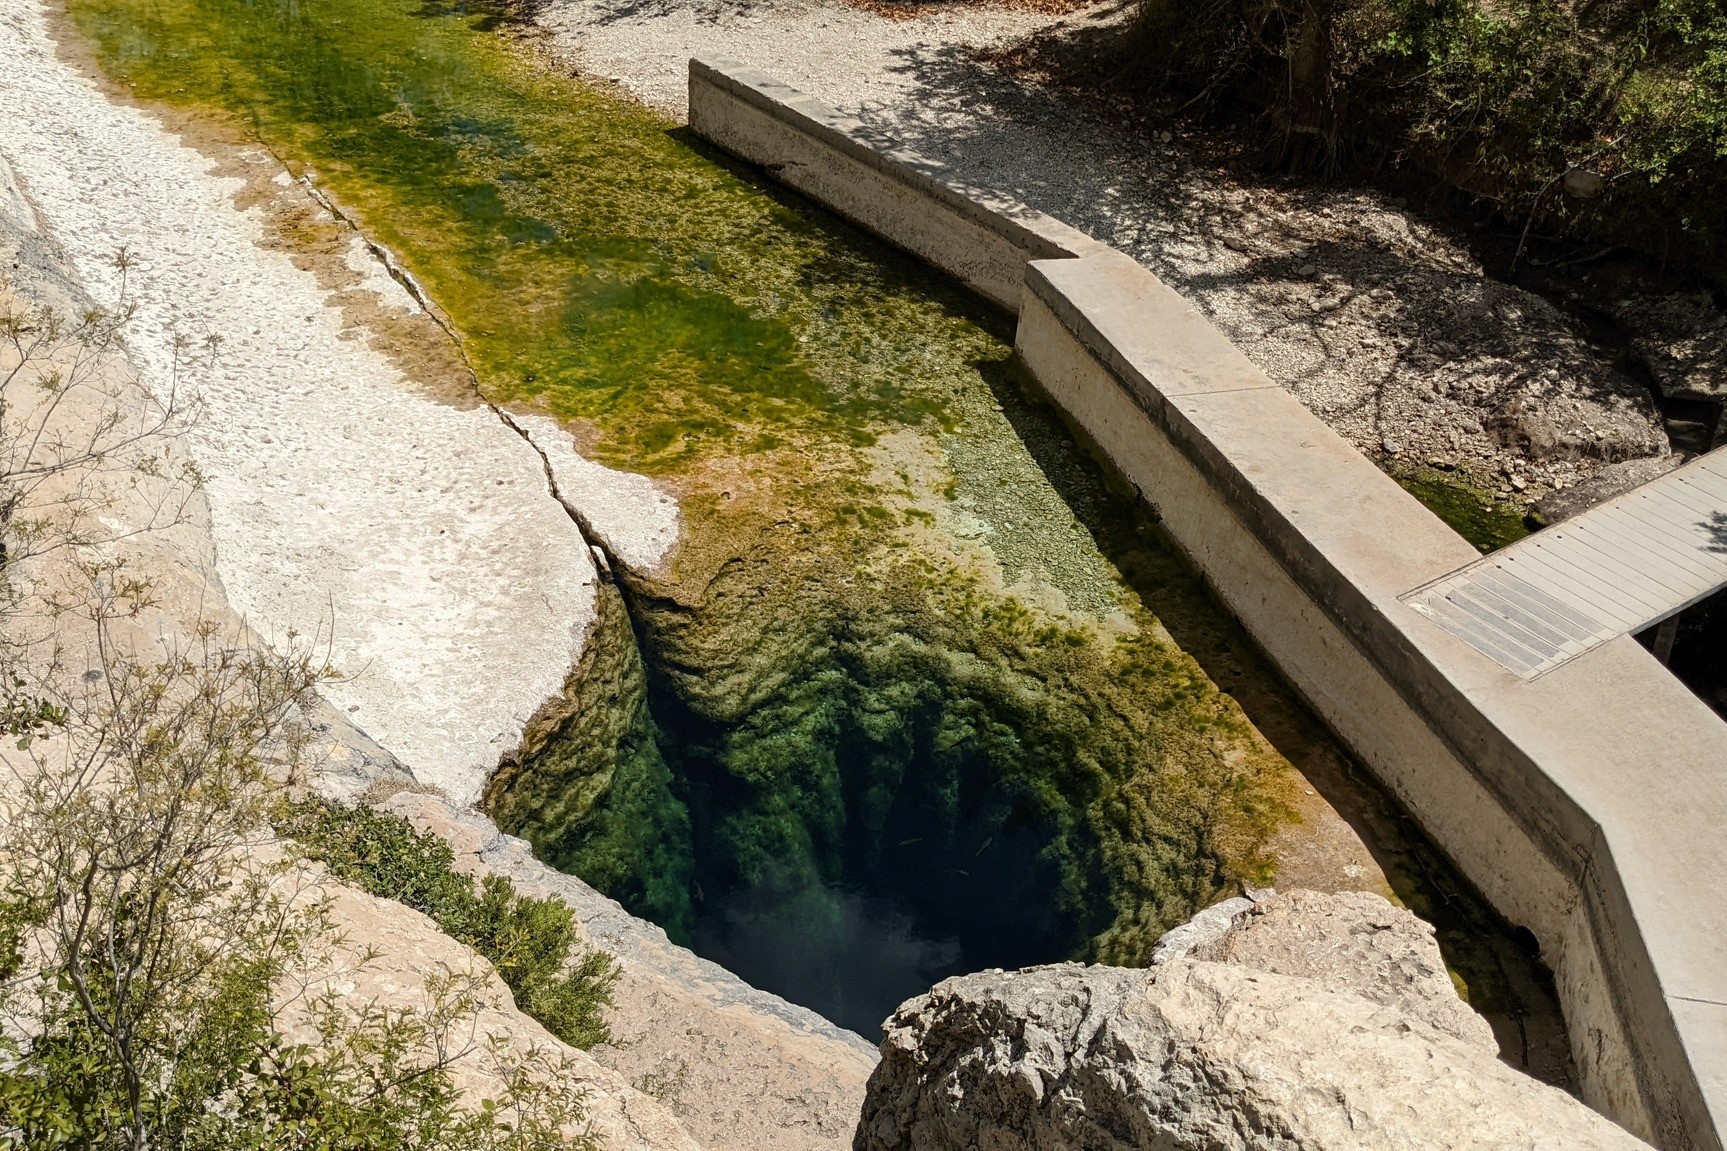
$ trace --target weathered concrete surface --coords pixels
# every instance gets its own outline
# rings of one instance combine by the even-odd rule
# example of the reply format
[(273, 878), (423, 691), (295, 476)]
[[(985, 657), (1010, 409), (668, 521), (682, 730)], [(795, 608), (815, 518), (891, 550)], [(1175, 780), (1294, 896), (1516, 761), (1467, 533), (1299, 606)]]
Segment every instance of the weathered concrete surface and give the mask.
[(574, 910), (589, 943), (617, 956), (620, 970), (615, 1009), (607, 1016), (616, 1039), (592, 1052), (595, 1058), (661, 1099), (691, 1134), (710, 1151), (832, 1151), (849, 1145), (867, 1079), (878, 1058), (872, 1045), (807, 1010), (749, 986), (722, 968), (670, 943), (661, 928), (632, 916), (579, 879), (539, 863), (526, 842), (503, 834), (481, 814), (457, 811), (437, 797), (403, 790), (379, 805), (452, 844), (458, 868), (474, 875), (502, 874), (527, 893), (564, 900)]
[[(1399, 200), (1338, 183), (1299, 184), (1252, 172), (1252, 157), (1225, 133), (1195, 129), (1173, 114), (1161, 127), (1048, 82), (1077, 40), (1108, 36), (1135, 11), (1131, 4), (988, 7), (946, 4), (862, 9), (843, 0), (697, 0), (646, 6), (631, 0), (553, 0), (535, 11), (553, 49), (590, 76), (606, 78), (678, 118), (687, 108), (687, 62), (691, 55), (740, 58), (855, 118), (857, 140), (916, 153), (947, 166), (947, 183), (1011, 196), (1130, 255), (1194, 303), (1247, 356), (1369, 456), (1411, 470), (1432, 464), (1502, 501), (1521, 503), (1573, 486), (1613, 460), (1669, 454), (1663, 422), (1644, 387), (1592, 346), (1582, 325), (1538, 295), (1486, 276), (1474, 237), (1466, 230), (1436, 227)], [(1611, 308), (1623, 297), (1612, 274), (1590, 271), (1584, 295)]]
[[(1470, 561), (1476, 552), (1268, 379), (1255, 388), (1197, 391), (1188, 372), (1175, 375), (1176, 395), (1166, 398), (1144, 373), (1159, 361), (1127, 358), (1156, 337), (1159, 306), (1171, 306), (1161, 286), (1124, 256), (1093, 268), (1047, 267), (1070, 291), (1028, 291), (1017, 340), (1020, 353), (1038, 381), (1157, 508), (1165, 525), (1316, 711), (1380, 777), (1503, 913), (1535, 931), (1558, 978), (1580, 1078), (1593, 1101), (1634, 1124), (1643, 1112), (1620, 1022), (1602, 986), (1593, 937), (1574, 884), (1536, 845), (1441, 736), (1431, 729), (1340, 625), (1329, 609), (1238, 514), (1249, 495), (1222, 486), (1180, 448), (1178, 439), (1148, 419), (1148, 406), (1178, 427), (1183, 405), (1216, 399), (1235, 434), (1251, 443), (1255, 427), (1294, 427), (1293, 443), (1268, 444), (1253, 465), (1254, 474), (1286, 473), (1309, 493), (1322, 493), (1344, 478), (1340, 500), (1311, 499), (1301, 513), (1352, 512), (1337, 517), (1358, 548), (1377, 548), (1377, 530), (1401, 531), (1399, 549), (1382, 557), (1394, 584), (1403, 565), (1438, 575)], [(1114, 368), (1090, 351), (1098, 343), (1110, 347)], [(1565, 988), (1595, 988), (1592, 994), (1566, 996)]]
[[(200, 382), (204, 414), (186, 442), (206, 476), (218, 565), (232, 605), (266, 639), (327, 631), (334, 663), (348, 678), (328, 686), (331, 701), (427, 780), (470, 800), (541, 701), (558, 692), (594, 614), (594, 568), (582, 536), (549, 491), (542, 463), (530, 446), (481, 404), (458, 407), (431, 397), (329, 303), (327, 291), (285, 251), (268, 249), (261, 212), (237, 210), (235, 196), (276, 176), (284, 196), (301, 195), (268, 155), (251, 155), (248, 179), (211, 173), (212, 164), (140, 109), (114, 104), (56, 52), (41, 3), (21, 0), (0, 17), (0, 148), (92, 298), (112, 305), (122, 287), (114, 252), (124, 244), (137, 261), (126, 277), (126, 297), (138, 306), (130, 348), (150, 387), (163, 390), (173, 373), (176, 333), (223, 338), (215, 370)], [(378, 307), (406, 311), (413, 302), (376, 271), (353, 276), (390, 295)]]
[[(1720, 1148), (1727, 1117), (1727, 893), (1722, 884), (1697, 882), (1727, 872), (1727, 727), (1627, 637), (1606, 645), (1526, 683), (1398, 602), (1398, 597), (1472, 561), (1475, 550), (1237, 351), (1191, 306), (1127, 256), (1104, 249), (1078, 258), (1029, 262), (1016, 346), (1036, 378), (1158, 511), (1165, 525), (1271, 657), (1347, 744), (1360, 755), (1503, 913), (1533, 931), (1554, 971), (1586, 1099), (1666, 1147)], [(729, 125), (734, 134), (768, 117), (775, 152), (787, 152), (784, 133), (820, 123), (801, 148), (832, 151), (841, 120), (800, 96), (795, 107)], [(949, 214), (949, 190), (908, 221), (904, 202), (867, 225), (916, 252), (904, 238)], [(783, 90), (752, 76), (740, 83), (754, 109)], [(928, 245), (921, 254), (965, 278), (965, 270)], [(939, 171), (924, 162), (917, 178), (938, 181)]]
[(1102, 247), (1087, 236), (1047, 216), (980, 189), (956, 189), (930, 175), (940, 167), (906, 152), (882, 152), (860, 141), (856, 123), (802, 94), (733, 60), (690, 60), (689, 115), (691, 128), (709, 140), (771, 171), (778, 179), (951, 274), (1010, 311), (1017, 308), (1026, 260), (1080, 255)]
[(871, 1082), (855, 1147), (860, 1151), (959, 1151), (964, 1148), (1211, 1151), (1394, 1149), (1639, 1149), (1646, 1145), (1569, 1096), (1499, 1063), (1492, 1053), (1407, 1014), (1323, 982), (1231, 965), (1183, 960), (1148, 971), (1064, 965), (953, 978), (900, 1008), (886, 1029), (882, 1063)]

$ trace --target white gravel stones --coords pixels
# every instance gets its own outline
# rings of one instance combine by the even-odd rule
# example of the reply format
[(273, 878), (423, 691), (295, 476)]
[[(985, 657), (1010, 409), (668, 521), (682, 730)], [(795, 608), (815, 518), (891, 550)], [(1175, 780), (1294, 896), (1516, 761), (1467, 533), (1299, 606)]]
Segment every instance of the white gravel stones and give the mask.
[(850, 113), (901, 106), (921, 86), (922, 62), (957, 45), (981, 44), (1026, 33), (1053, 21), (1049, 15), (985, 5), (934, 8), (915, 19), (893, 20), (831, 0), (769, 0), (741, 5), (731, 0), (692, 0), (644, 5), (625, 0), (556, 0), (541, 11), (540, 22), (556, 33), (561, 47), (576, 50), (584, 72), (616, 82), (643, 101), (682, 118), (687, 114), (687, 65), (692, 55), (723, 56), (738, 60)]
[(460, 804), (472, 801), (501, 753), (514, 748), (529, 714), (561, 687), (594, 615), (594, 568), (580, 533), (550, 492), (536, 452), (483, 405), (460, 411), (423, 397), (392, 364), (344, 325), (311, 274), (296, 269), (287, 253), (261, 249), (262, 221), (232, 205), (239, 181), (209, 174), (210, 163), (138, 109), (116, 106), (56, 55), (40, 6), (30, 0), (8, 0), (0, 18), (0, 148), (97, 300), (114, 300), (120, 285), (110, 257), (123, 242), (141, 261), (130, 273), (127, 293), (140, 304), (132, 341), (134, 356), (156, 385), (167, 377), (171, 330), (224, 336), (219, 364), (199, 383), (205, 410), (190, 444), (209, 481), (220, 572), (234, 606), (266, 637), (330, 630), (334, 662), (347, 677), (326, 694), (368, 733)]

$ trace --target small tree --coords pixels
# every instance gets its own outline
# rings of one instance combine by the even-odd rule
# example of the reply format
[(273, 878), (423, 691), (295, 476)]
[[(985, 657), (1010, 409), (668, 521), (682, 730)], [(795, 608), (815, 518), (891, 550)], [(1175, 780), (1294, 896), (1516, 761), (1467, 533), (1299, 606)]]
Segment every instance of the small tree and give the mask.
[[(283, 1034), (284, 988), (328, 968), (333, 933), (323, 905), (298, 888), (299, 864), (272, 839), (271, 822), (286, 802), (280, 778), (294, 774), (306, 751), (296, 713), (326, 672), (309, 642), (270, 652), (225, 645), (207, 628), (193, 649), (152, 664), (134, 660), (113, 646), (109, 628), (125, 597), (109, 594), (96, 599), (101, 668), (56, 702), (65, 720), (8, 757), (0, 857), (7, 883), (0, 911), (0, 1139), (35, 1148), (329, 1148), (446, 1148), (484, 1151), (593, 1145), (581, 1129), (581, 1097), (556, 1057), (540, 1050), (514, 1057), (473, 1029), (484, 985), (477, 977), (433, 973), (426, 1010), (345, 1004), (328, 989), (295, 1006), (316, 1040), (293, 1042)], [(485, 1061), (505, 1089), (477, 1108), (464, 1106), (451, 1074), (462, 1060)]]
[(189, 371), (215, 357), (221, 339), (213, 334), (196, 341), (177, 333), (173, 336), (171, 369), (153, 392), (126, 368), (123, 337), (136, 309), (125, 297), (125, 274), (135, 260), (123, 247), (113, 260), (122, 273), (121, 298), (113, 309), (91, 306), (75, 314), (23, 302), (8, 279), (0, 278), (0, 566), (9, 566), (40, 552), (65, 546), (116, 539), (114, 531), (99, 525), (97, 514), (114, 500), (114, 485), (136, 486), (144, 478), (181, 481), (162, 485), (158, 504), (133, 533), (177, 523), (203, 480), (189, 458), (174, 459), (173, 445), (195, 420), (198, 405), (186, 385)]

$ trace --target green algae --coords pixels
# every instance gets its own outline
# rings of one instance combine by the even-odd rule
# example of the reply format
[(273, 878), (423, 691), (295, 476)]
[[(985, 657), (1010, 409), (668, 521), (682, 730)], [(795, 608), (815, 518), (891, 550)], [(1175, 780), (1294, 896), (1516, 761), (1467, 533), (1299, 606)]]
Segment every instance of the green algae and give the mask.
[(494, 32), (497, 13), (388, 0), (70, 0), (70, 11), (106, 69), (141, 98), (215, 111), (333, 191), (423, 282), (457, 328), (488, 399), (540, 408), (568, 421), (602, 462), (658, 475), (684, 502), (686, 534), (670, 575), (621, 572), (586, 658), (487, 791), (497, 821), (680, 938), (701, 940), (733, 893), (768, 892), (801, 933), (841, 937), (849, 890), (882, 891), (956, 941), (968, 965), (1017, 965), (1073, 955), (1142, 963), (1159, 933), (1232, 884), (1269, 878), (1263, 844), (1288, 813), (1277, 798), (1287, 765), (1164, 625), (1222, 615), (1132, 499), (1109, 494), (1056, 425), (1020, 397), (1002, 315), (696, 145), (653, 113), (574, 80)]
[(868, 441), (869, 426), (886, 419), (925, 420), (942, 388), (931, 384), (926, 361), (1000, 355), (999, 344), (952, 310), (976, 311), (957, 294), (937, 305), (891, 264), (871, 258), (674, 135), (660, 116), (556, 73), (488, 31), (492, 12), (423, 6), (416, 0), (264, 0), (75, 0), (70, 9), (110, 72), (143, 98), (207, 104), (233, 114), (296, 169), (311, 169), (364, 220), (369, 233), (396, 249), (457, 323), (489, 396), (496, 402), (535, 400), (557, 416), (591, 422), (602, 432), (591, 448), (604, 462), (660, 474), (714, 453), (748, 453), (799, 431)]
[(1397, 482), (1484, 554), (1492, 552), (1528, 535), (1531, 530), (1529, 518), (1516, 508), (1493, 499), (1490, 494), (1460, 477), (1431, 468), (1418, 467), (1392, 471)]
[(551, 702), (529, 721), (519, 749), (504, 758), (490, 784), (493, 794), (509, 797), (504, 806), (533, 814), (503, 821), (517, 830), (527, 823), (562, 829), (562, 834), (534, 836), (542, 860), (577, 875), (663, 927), (675, 938), (687, 939), (691, 928), (689, 899), (693, 860), (687, 807), (674, 793), (675, 779), (659, 747), (657, 730), (648, 707), (645, 671), (622, 597), (614, 584), (599, 587), (596, 622), (577, 664), (568, 674), (562, 698)]

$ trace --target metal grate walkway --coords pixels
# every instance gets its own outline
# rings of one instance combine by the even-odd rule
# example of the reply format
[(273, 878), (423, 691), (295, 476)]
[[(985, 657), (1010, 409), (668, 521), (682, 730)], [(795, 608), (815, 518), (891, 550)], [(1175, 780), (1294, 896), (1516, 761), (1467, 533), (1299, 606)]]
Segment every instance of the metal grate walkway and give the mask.
[(1727, 448), (1720, 449), (1605, 503), (1508, 546), (1401, 598), (1404, 602), (1515, 673), (1529, 679), (1601, 643), (1654, 624), (1727, 585)]

